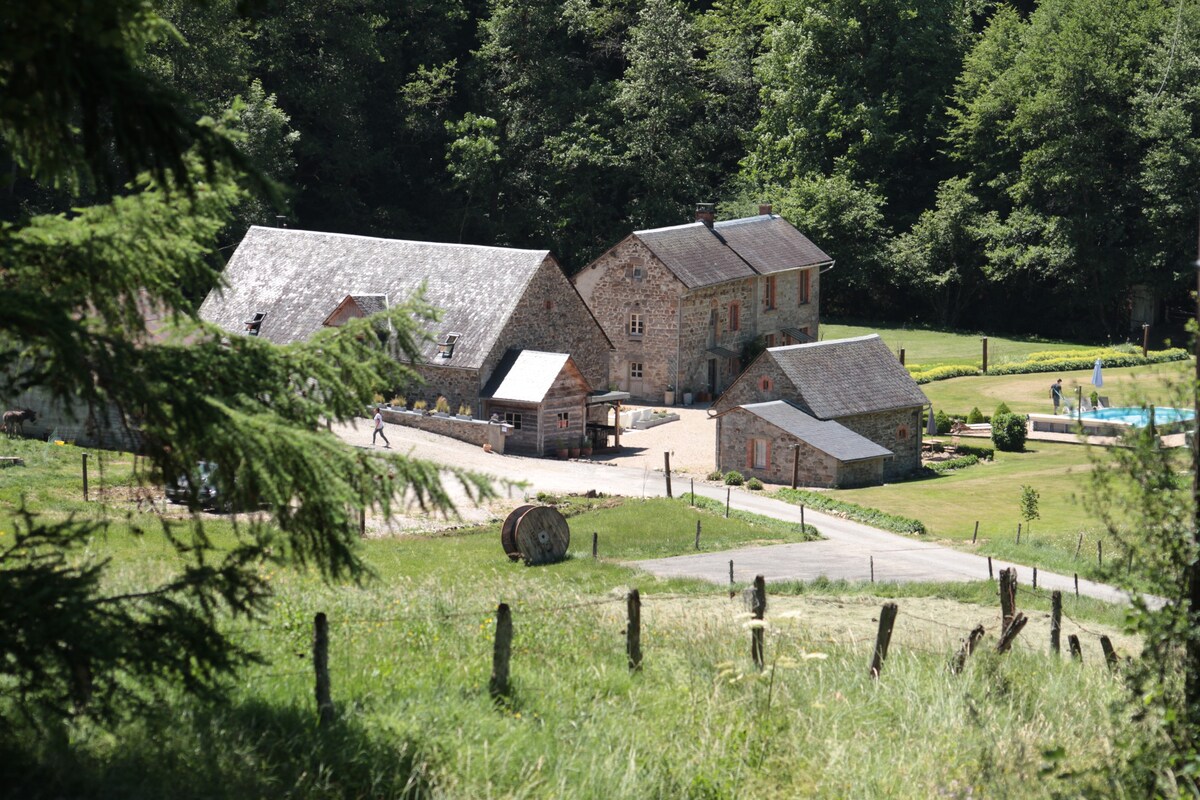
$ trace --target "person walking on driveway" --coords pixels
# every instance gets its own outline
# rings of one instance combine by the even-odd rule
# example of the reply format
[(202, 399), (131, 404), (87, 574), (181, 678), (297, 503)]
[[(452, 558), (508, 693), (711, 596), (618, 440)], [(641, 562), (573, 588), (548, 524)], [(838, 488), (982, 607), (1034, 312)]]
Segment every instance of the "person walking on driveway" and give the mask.
[(1055, 384), (1051, 384), (1050, 393), (1054, 408), (1054, 414), (1058, 415), (1060, 405), (1063, 399), (1062, 390), (1062, 380), (1060, 377)]
[(384, 424), (380, 408), (377, 408), (374, 417), (374, 428), (372, 438), (372, 447), (375, 447), (375, 441), (377, 436), (383, 439), (385, 448), (390, 449), (390, 444), (383, 430)]

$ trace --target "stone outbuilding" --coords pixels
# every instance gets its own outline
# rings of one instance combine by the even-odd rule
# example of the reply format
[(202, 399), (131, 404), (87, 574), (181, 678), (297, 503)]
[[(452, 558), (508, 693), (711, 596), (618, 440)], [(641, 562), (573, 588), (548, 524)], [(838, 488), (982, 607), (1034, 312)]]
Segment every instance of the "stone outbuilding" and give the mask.
[[(212, 291), (200, 308), (201, 317), (232, 332), (256, 335), (281, 345), (306, 339), (326, 326), (339, 326), (356, 317), (365, 317), (406, 301), (424, 287), (424, 301), (440, 311), (440, 319), (427, 327), (432, 340), (423, 344), (420, 360), (411, 365), (424, 381), (421, 385), (390, 388), (404, 393), (409, 403), (422, 398), (431, 406), (440, 395), (446, 397), (453, 412), (465, 404), (476, 417), (488, 418), (484, 387), (501, 386), (523, 351), (536, 351), (529, 364), (549, 353), (563, 357), (578, 386), (607, 387), (612, 344), (550, 251), (422, 242), (256, 226), (249, 230), (224, 270), (226, 288)], [(528, 420), (529, 430), (542, 431), (541, 421)]]
[(885, 462), (893, 458), (892, 452), (834, 421), (818, 420), (788, 402), (777, 400), (736, 406), (725, 411), (719, 416), (718, 464), (723, 473), (735, 468), (748, 477), (756, 477), (765, 482), (790, 485), (794, 472), (799, 485), (830, 488), (847, 488), (881, 483)]
[(664, 402), (666, 393), (718, 396), (740, 374), (743, 349), (761, 335), (768, 347), (817, 339), (820, 268), (832, 266), (833, 260), (766, 204), (754, 217), (715, 222), (712, 204), (701, 204), (694, 223), (633, 232), (571, 278), (615, 346), (609, 387), (643, 399)]
[[(811, 462), (814, 470), (801, 473), (799, 482), (805, 485), (860, 485), (864, 482), (895, 481), (920, 468), (922, 411), (930, 402), (877, 334), (861, 337), (771, 348), (762, 353), (715, 402), (710, 412), (717, 419), (717, 465), (722, 471), (746, 469), (747, 462), (755, 465), (749, 473), (765, 481), (791, 483), (792, 446), (800, 439), (827, 456), (837, 456), (842, 465), (833, 471), (829, 462), (803, 451), (801, 465)], [(869, 453), (862, 440), (877, 446), (887, 453), (878, 469), (863, 463)], [(764, 439), (775, 460), (756, 457), (754, 439)], [(781, 400), (808, 419), (774, 406), (766, 412), (763, 405)], [(787, 460), (786, 476), (781, 478), (780, 458)], [(835, 423), (839, 428), (823, 427), (817, 423)], [(772, 440), (771, 430), (779, 431)]]

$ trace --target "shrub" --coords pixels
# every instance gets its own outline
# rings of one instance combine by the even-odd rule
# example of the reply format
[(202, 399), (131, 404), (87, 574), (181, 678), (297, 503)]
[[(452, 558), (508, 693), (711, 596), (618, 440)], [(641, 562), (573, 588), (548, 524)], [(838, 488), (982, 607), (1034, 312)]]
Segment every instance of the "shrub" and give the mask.
[(762, 490), (764, 487), (763, 483), (757, 477), (751, 477), (746, 483), (746, 488), (750, 490)]
[(707, 479), (711, 481), (724, 481), (724, 475), (718, 470), (714, 470), (707, 475)]
[(994, 457), (994, 448), (977, 445), (960, 444), (956, 445), (956, 453), (963, 455), (972, 455), (982, 460), (992, 460)]
[(785, 488), (777, 491), (772, 496), (793, 504), (806, 506), (818, 510), (831, 512), (839, 516), (883, 529), (905, 534), (925, 534), (927, 531), (923, 523), (918, 520), (894, 515), (875, 509), (841, 501), (832, 498), (825, 494), (817, 492)]
[(950, 417), (942, 410), (938, 410), (935, 414), (935, 419), (936, 429), (938, 434), (946, 434), (950, 431), (952, 424)]
[(980, 424), (985, 421), (984, 416), (978, 407), (973, 407), (966, 417), (966, 422), (969, 424)]
[(442, 413), (449, 413), (450, 407), (448, 400), (445, 396), (439, 396), (435, 403), (435, 411)]
[(974, 465), (979, 462), (979, 458), (973, 455), (965, 455), (944, 461), (927, 464), (927, 468), (935, 472), (943, 472), (950, 471)]
[(997, 417), (1004, 414), (1010, 414), (1012, 413), (1009, 407), (1002, 401), (996, 408), (993, 414), (993, 421)]
[(389, 403), (390, 406), (394, 408), (406, 408), (407, 404), (407, 398), (402, 395), (394, 395)]
[(739, 472), (735, 470), (731, 470), (724, 474), (724, 481), (727, 485), (734, 486), (742, 486), (745, 480), (744, 476)]
[(992, 423), (992, 439), (997, 449), (1002, 451), (1017, 452), (1023, 452), (1027, 434), (1026, 420), (1023, 416), (1009, 413), (995, 416)]

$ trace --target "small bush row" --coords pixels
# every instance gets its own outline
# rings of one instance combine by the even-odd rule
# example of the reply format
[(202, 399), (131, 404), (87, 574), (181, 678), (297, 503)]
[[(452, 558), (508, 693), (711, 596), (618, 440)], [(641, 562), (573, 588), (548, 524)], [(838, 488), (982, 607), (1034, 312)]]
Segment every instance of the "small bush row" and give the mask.
[(927, 531), (923, 523), (918, 520), (889, 514), (879, 510), (837, 500), (821, 493), (787, 488), (778, 490), (773, 496), (796, 505), (802, 505), (823, 511), (828, 511), (848, 519), (871, 525), (882, 529), (904, 534), (925, 534)]
[[(1007, 375), (1091, 369), (1097, 357), (1101, 359), (1104, 367), (1111, 368), (1129, 367), (1183, 360), (1189, 357), (1188, 351), (1180, 348), (1149, 352), (1144, 358), (1135, 346), (1124, 346), (1078, 350), (1043, 351), (1030, 354), (1026, 360), (991, 366), (988, 375)], [(920, 384), (957, 377), (982, 375), (982, 370), (972, 364), (940, 365), (927, 370), (916, 364), (908, 367), (911, 376), (916, 383)]]
[(960, 454), (973, 456), (981, 460), (992, 460), (994, 457), (994, 448), (985, 446), (969, 445), (959, 443), (956, 446), (956, 452)]
[(950, 471), (967, 467), (978, 464), (980, 459), (974, 455), (960, 456), (944, 461), (927, 464), (926, 467), (931, 470), (938, 473)]

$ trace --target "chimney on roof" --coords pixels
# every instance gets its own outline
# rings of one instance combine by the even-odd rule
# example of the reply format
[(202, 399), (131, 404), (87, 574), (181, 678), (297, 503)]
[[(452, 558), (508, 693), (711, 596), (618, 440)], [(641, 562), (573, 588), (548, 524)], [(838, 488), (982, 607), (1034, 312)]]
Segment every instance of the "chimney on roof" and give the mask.
[(760, 204), (758, 207), (758, 215), (772, 215), (772, 204), (767, 203), (765, 204)]
[(711, 203), (698, 203), (696, 206), (696, 221), (701, 222), (709, 228), (713, 227), (715, 219), (715, 204)]

